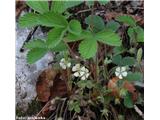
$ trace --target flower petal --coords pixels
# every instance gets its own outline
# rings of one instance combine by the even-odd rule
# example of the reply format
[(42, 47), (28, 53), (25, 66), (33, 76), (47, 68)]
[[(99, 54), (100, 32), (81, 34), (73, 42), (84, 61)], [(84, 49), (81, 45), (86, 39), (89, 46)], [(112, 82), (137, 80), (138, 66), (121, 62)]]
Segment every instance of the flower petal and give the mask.
[(122, 76), (126, 77), (127, 76), (127, 72), (125, 71), (126, 72), (122, 72)]
[(121, 74), (117, 77), (119, 77), (119, 79), (123, 79), (123, 78)]
[(75, 72), (73, 75), (76, 77), (79, 77), (79, 72)]
[(118, 77), (120, 73), (116, 71), (115, 74), (117, 77)]
[(66, 69), (66, 65), (62, 65), (62, 67), (61, 65), (62, 69)]
[(84, 76), (87, 78), (88, 78), (90, 74), (88, 73)]
[(116, 69), (117, 72), (120, 72), (121, 70), (120, 66), (119, 68), (118, 66)]
[(85, 72), (86, 69), (83, 65), (83, 68), (82, 66), (80, 70), (84, 72)]
[(126, 67), (121, 67), (121, 72), (122, 72), (126, 71)]
[(82, 75), (81, 80), (85, 80), (86, 78), (87, 77), (83, 76)]

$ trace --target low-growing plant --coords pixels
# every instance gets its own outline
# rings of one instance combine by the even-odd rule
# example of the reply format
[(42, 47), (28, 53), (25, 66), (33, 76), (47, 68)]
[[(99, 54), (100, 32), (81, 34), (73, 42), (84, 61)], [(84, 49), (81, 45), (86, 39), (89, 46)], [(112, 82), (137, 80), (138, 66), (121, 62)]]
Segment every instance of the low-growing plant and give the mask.
[[(121, 104), (122, 101), (125, 107), (129, 108), (133, 108), (138, 100), (139, 95), (135, 93), (135, 88), (133, 83), (139, 82), (143, 83), (143, 73), (141, 63), (143, 51), (141, 47), (132, 54), (122, 43), (122, 39), (119, 35), (117, 31), (122, 24), (128, 25), (128, 30), (127, 32), (130, 38), (130, 43), (134, 45), (135, 49), (139, 43), (144, 43), (143, 32), (143, 28), (139, 26), (136, 22), (131, 16), (125, 15), (118, 16), (115, 20), (111, 20), (105, 24), (104, 20), (100, 16), (92, 14), (85, 18), (85, 24), (87, 25), (87, 29), (83, 28), (80, 21), (76, 19), (68, 19), (67, 9), (82, 3), (81, 1), (74, 2), (64, 1), (52, 1), (50, 9), (49, 7), (48, 1), (26, 1), (26, 3), (34, 12), (27, 13), (19, 19), (19, 26), (23, 28), (27, 27), (31, 28), (37, 26), (41, 26), (46, 27), (50, 29), (45, 39), (34, 39), (24, 45), (29, 50), (27, 56), (27, 61), (29, 64), (33, 64), (44, 56), (48, 52), (60, 52), (55, 58), (60, 60), (56, 61), (59, 69), (67, 72), (67, 86), (69, 86), (70, 91), (75, 90), (74, 94), (80, 96), (79, 100), (69, 97), (68, 105), (70, 111), (73, 111), (79, 114), (83, 105), (80, 103), (84, 100), (87, 101), (87, 106), (94, 106), (102, 104), (102, 109), (100, 109), (101, 116), (107, 119), (109, 112), (108, 110), (110, 102), (113, 101), (117, 104)], [(87, 5), (90, 7), (94, 5), (94, 2), (87, 1)], [(109, 1), (98, 1), (102, 4), (105, 4)], [(76, 48), (71, 45), (75, 44)]]

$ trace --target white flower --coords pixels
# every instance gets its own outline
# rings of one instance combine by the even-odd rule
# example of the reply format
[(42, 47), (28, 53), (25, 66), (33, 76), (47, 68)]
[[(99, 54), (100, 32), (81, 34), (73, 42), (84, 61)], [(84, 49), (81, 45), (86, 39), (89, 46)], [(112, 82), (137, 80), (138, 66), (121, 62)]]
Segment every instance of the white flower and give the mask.
[(127, 76), (127, 74), (126, 67), (117, 67), (115, 73), (115, 75), (120, 79), (124, 79), (122, 78)]
[(89, 76), (89, 70), (83, 66), (81, 68), (80, 64), (75, 64), (77, 65), (73, 66), (72, 71), (75, 73), (73, 75), (76, 77), (80, 77), (82, 81), (83, 80), (86, 80)]
[(62, 58), (60, 62), (61, 63), (59, 63), (63, 70), (64, 69), (69, 68), (71, 65), (71, 63), (63, 58)]
[(83, 67), (81, 67), (80, 74), (81, 80), (86, 80), (89, 76), (89, 70), (87, 68)]

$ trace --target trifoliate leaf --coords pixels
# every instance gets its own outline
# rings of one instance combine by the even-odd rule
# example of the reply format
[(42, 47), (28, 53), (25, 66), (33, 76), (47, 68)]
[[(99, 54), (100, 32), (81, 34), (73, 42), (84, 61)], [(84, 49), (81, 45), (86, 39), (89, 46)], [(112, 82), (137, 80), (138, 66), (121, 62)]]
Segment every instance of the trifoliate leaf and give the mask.
[(118, 16), (116, 19), (117, 21), (122, 22), (131, 26), (136, 26), (136, 22), (131, 16), (125, 15), (120, 15), (122, 16)]
[(27, 61), (29, 64), (33, 64), (34, 63), (41, 58), (47, 53), (47, 49), (39, 48), (36, 48), (32, 49), (28, 52), (27, 57)]
[(49, 11), (49, 8), (48, 1), (35, 1), (27, 0), (26, 3), (26, 4), (34, 10), (40, 13), (44, 13)]
[(47, 48), (45, 41), (38, 39), (36, 40), (32, 40), (29, 42), (25, 44), (25, 48), (31, 49), (36, 48)]
[(114, 47), (113, 51), (114, 55), (117, 55), (123, 53), (125, 50), (126, 49), (122, 46), (116, 46), (118, 47)]
[(124, 98), (124, 105), (128, 108), (133, 108), (133, 106), (132, 95), (128, 92), (126, 96)]
[(93, 87), (93, 83), (89, 80), (82, 80), (77, 83), (78, 87), (83, 88), (81, 89), (87, 88), (91, 89)]
[(136, 62), (135, 58), (131, 57), (124, 57), (122, 61), (121, 60), (121, 64), (124, 66), (128, 66), (126, 65), (130, 66), (134, 65)]
[(120, 24), (119, 23), (112, 20), (108, 22), (106, 26), (106, 28), (112, 30), (113, 32), (117, 31), (117, 30), (120, 26)]
[(81, 25), (79, 21), (77, 20), (71, 20), (69, 23), (69, 32), (76, 35), (80, 35), (82, 31)]
[(142, 58), (142, 52), (143, 54), (142, 48), (139, 48), (137, 54), (137, 62), (140, 63)]
[(85, 23), (88, 25), (93, 26), (94, 33), (95, 32), (97, 32), (104, 29), (105, 27), (105, 25), (103, 19), (99, 16), (95, 15), (91, 15), (89, 16), (85, 19)]
[(79, 48), (79, 52), (83, 58), (88, 59), (95, 56), (95, 55), (97, 51), (97, 41), (95, 39), (91, 38), (86, 38), (88, 39), (85, 39), (80, 43)]
[(40, 25), (49, 27), (53, 27), (66, 28), (68, 24), (67, 19), (66, 21), (65, 17), (57, 13), (52, 12), (49, 12), (39, 15), (39, 21)]
[(134, 72), (136, 73), (129, 72), (127, 76), (128, 77), (125, 77), (126, 80), (131, 81), (142, 81), (143, 77), (143, 75), (139, 72)]
[(95, 35), (96, 39), (97, 40), (103, 43), (113, 46), (120, 46), (121, 45), (121, 41), (119, 35), (113, 32), (113, 31), (108, 30), (104, 30), (100, 32), (99, 32)]
[(64, 34), (64, 29), (62, 28), (54, 28), (48, 32), (48, 35), (46, 43), (48, 46), (48, 48), (53, 48), (57, 46), (61, 41)]
[(38, 20), (39, 15), (35, 13), (28, 13), (24, 15), (25, 16), (20, 17), (19, 21), (19, 25), (21, 28), (30, 27), (34, 27), (38, 25), (39, 25), (39, 21)]

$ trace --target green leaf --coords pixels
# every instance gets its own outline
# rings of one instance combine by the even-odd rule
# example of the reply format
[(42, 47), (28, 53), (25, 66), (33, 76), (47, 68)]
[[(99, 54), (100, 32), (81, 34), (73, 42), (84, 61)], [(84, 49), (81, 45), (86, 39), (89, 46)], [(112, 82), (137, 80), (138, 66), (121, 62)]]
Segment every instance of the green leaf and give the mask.
[(69, 23), (69, 32), (76, 35), (80, 35), (82, 31), (81, 25), (79, 21), (77, 20), (71, 20)]
[(122, 57), (121, 55), (117, 55), (112, 57), (112, 62), (117, 65), (121, 65)]
[(115, 20), (112, 20), (108, 22), (106, 26), (106, 28), (112, 30), (113, 32), (117, 31), (117, 30), (120, 26), (120, 24), (119, 23), (114, 21)]
[(135, 33), (136, 31), (137, 39), (136, 37), (137, 42), (144, 42), (144, 31), (140, 26), (136, 26), (135, 28), (134, 26)]
[(34, 13), (28, 13), (24, 15), (25, 16), (20, 17), (19, 22), (19, 26), (22, 28), (29, 27), (33, 27), (39, 25), (38, 16), (39, 18), (38, 14)]
[(26, 4), (34, 10), (40, 13), (44, 13), (49, 11), (48, 1), (35, 1), (27, 0), (26, 3)]
[(142, 48), (139, 48), (137, 52), (137, 62), (140, 63), (142, 58), (142, 52), (143, 54)]
[(36, 48), (32, 49), (28, 52), (27, 57), (27, 61), (29, 64), (33, 64), (34, 63), (41, 58), (47, 53), (47, 49), (39, 48)]
[(51, 30), (48, 32), (48, 35), (46, 43), (48, 46), (48, 48), (53, 48), (57, 46), (61, 41), (63, 37), (65, 30), (62, 28), (55, 28)]
[(93, 27), (94, 32), (97, 32), (104, 29), (105, 27), (105, 26), (104, 22), (102, 18), (96, 15), (91, 15), (86, 18), (85, 19), (85, 23), (90, 26), (94, 26)]
[(127, 76), (128, 77), (125, 77), (126, 80), (131, 81), (142, 81), (143, 77), (143, 75), (139, 72), (134, 72), (136, 73), (129, 72)]
[(102, 5), (104, 5), (108, 3), (110, 1), (108, 0), (98, 0), (98, 2)]
[(94, 1), (86, 1), (86, 4), (90, 7), (94, 5)]
[(133, 108), (133, 106), (132, 95), (128, 92), (126, 96), (124, 98), (124, 105), (128, 108)]
[(53, 48), (51, 48), (51, 52), (52, 51), (56, 52), (67, 51), (67, 46), (61, 41), (58, 45)]
[(130, 40), (136, 42), (136, 34), (134, 30), (135, 29), (131, 27), (127, 29), (129, 30), (127, 32), (130, 38)]
[(108, 30), (104, 30), (102, 31), (97, 33), (95, 37), (96, 37), (97, 40), (103, 43), (113, 46), (120, 46), (121, 45), (121, 41), (119, 35), (113, 32), (113, 31)]
[(39, 21), (40, 25), (49, 27), (53, 27), (66, 28), (68, 24), (68, 23), (64, 16), (61, 15), (57, 13), (51, 12), (46, 12), (48, 13), (41, 14), (39, 17)]
[(25, 44), (25, 48), (31, 49), (36, 48), (47, 48), (45, 41), (38, 39), (34, 40), (32, 40), (29, 42)]
[(51, 7), (51, 11), (57, 12), (58, 13), (62, 13), (66, 11), (67, 9), (78, 5), (82, 3), (84, 1), (72, 1), (66, 0), (64, 1), (53, 1)]
[(88, 59), (95, 56), (95, 55), (97, 51), (97, 41), (92, 38), (87, 38), (89, 39), (85, 39), (80, 43), (79, 48), (79, 52), (83, 58)]
[(121, 60), (121, 64), (124, 66), (128, 66), (126, 65), (130, 66), (134, 65), (136, 62), (135, 58), (131, 57), (124, 57), (122, 61)]
[(120, 15), (122, 16), (118, 16), (116, 19), (117, 21), (122, 22), (131, 26), (136, 26), (136, 22), (131, 16), (125, 15)]
[(66, 39), (66, 42), (73, 42), (78, 41), (84, 39), (84, 35), (83, 37), (80, 33), (80, 35), (75, 35), (71, 33), (68, 33), (65, 39)]
[(113, 51), (114, 55), (117, 55), (123, 53), (125, 50), (126, 49), (122, 46), (117, 46), (115, 47), (114, 47)]

